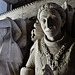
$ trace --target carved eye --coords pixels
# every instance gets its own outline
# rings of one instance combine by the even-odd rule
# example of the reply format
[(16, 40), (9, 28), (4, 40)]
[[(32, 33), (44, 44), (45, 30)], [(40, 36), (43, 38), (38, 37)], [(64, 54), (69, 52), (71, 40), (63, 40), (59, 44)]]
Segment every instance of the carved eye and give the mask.
[(43, 23), (47, 22), (45, 21), (47, 20), (43, 19)]

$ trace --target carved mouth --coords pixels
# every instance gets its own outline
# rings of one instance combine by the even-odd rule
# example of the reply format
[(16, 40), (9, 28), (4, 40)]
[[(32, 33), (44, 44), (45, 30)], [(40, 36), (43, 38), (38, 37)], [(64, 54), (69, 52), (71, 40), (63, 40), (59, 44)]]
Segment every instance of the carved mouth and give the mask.
[(49, 32), (51, 32), (55, 30), (52, 28), (50, 29), (48, 28), (44, 31)]
[(44, 31), (49, 32), (49, 31), (52, 32), (57, 29), (55, 28), (57, 27), (53, 26), (48, 28)]

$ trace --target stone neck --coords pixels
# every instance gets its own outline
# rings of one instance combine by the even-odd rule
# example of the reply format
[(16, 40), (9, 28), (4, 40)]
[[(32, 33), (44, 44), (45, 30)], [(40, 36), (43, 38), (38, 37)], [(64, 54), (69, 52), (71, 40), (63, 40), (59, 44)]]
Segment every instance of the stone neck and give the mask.
[(48, 40), (46, 36), (44, 36), (44, 41), (47, 46), (54, 46), (59, 45), (63, 45), (66, 40), (66, 36), (67, 38), (66, 34), (66, 32), (60, 39), (56, 41), (52, 41)]

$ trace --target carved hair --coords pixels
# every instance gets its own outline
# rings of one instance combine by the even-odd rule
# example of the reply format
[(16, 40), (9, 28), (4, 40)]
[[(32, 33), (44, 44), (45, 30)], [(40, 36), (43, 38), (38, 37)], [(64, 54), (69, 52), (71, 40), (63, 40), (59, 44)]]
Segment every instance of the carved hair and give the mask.
[(52, 8), (58, 11), (63, 21), (64, 20), (65, 22), (66, 18), (66, 14), (63, 8), (57, 4), (55, 3), (49, 2), (51, 3), (48, 3), (42, 6), (41, 7), (38, 11), (37, 18), (40, 19), (40, 14), (42, 10), (47, 9), (52, 9)]

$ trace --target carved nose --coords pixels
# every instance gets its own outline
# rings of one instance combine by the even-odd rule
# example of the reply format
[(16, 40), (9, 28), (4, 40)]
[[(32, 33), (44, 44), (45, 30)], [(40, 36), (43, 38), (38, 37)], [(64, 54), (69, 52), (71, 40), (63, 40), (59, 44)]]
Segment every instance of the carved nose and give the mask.
[(48, 28), (52, 27), (52, 21), (51, 23), (52, 19), (49, 17), (47, 20), (47, 26)]

